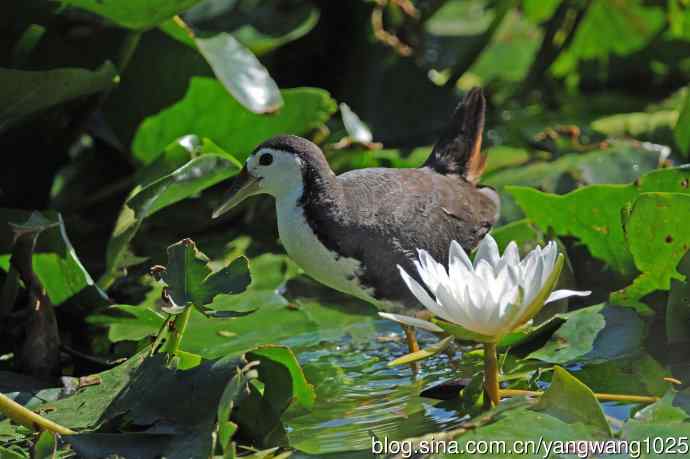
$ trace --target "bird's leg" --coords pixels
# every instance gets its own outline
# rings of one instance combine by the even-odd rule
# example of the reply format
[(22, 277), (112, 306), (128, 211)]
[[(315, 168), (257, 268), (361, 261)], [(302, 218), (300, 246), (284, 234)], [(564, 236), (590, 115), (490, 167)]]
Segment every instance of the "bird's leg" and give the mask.
[[(420, 350), (419, 345), (417, 341), (415, 329), (412, 327), (406, 325), (402, 325), (403, 330), (405, 334), (408, 347), (410, 353), (416, 352)], [(409, 363), (413, 373), (413, 374), (417, 374), (419, 371), (419, 367), (418, 362)]]

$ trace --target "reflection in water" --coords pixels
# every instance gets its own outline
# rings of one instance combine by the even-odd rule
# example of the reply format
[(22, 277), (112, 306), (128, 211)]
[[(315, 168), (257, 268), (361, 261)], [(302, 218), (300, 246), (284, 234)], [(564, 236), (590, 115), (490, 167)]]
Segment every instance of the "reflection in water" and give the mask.
[[(302, 451), (321, 454), (336, 451), (369, 450), (372, 433), (381, 438), (400, 439), (452, 428), (464, 420), (457, 411), (444, 408), (445, 403), (418, 396), (423, 389), (442, 380), (470, 376), (476, 370), (468, 367), (450, 369), (447, 356), (438, 356), (424, 362), (420, 372), (415, 379), (408, 366), (389, 368), (387, 363), (407, 350), (405, 341), (377, 340), (356, 341), (349, 335), (336, 340), (296, 349), (308, 380), (315, 386), (317, 401), (312, 411), (306, 412), (293, 409), (285, 418), (291, 445)], [(388, 321), (378, 321), (376, 325), (378, 337), (387, 337), (400, 332), (398, 326)], [(420, 345), (424, 347), (436, 342), (438, 338), (420, 333)]]
[[(481, 369), (480, 359), (457, 355), (458, 368), (451, 368), (445, 355), (435, 357), (424, 362), (416, 379), (407, 366), (389, 368), (386, 363), (407, 352), (406, 341), (386, 339), (401, 333), (397, 325), (388, 321), (375, 321), (377, 340), (372, 332), (370, 322), (349, 327), (347, 334), (332, 334), (325, 340), (320, 332), (295, 336), (287, 342), (296, 350), (308, 381), (315, 386), (317, 398), (314, 408), (308, 412), (293, 405), (284, 418), (291, 446), (300, 451), (294, 458), (305, 458), (312, 454), (322, 458), (327, 453), (346, 452), (344, 456), (336, 455), (332, 459), (360, 457), (353, 451), (365, 451), (364, 457), (370, 457), (371, 439), (373, 434), (380, 439), (398, 440), (454, 428), (467, 419), (458, 401), (443, 402), (418, 396), (421, 391), (443, 381), (460, 378), (468, 378)], [(641, 357), (630, 358), (596, 365), (570, 364), (567, 368), (595, 391), (623, 393), (623, 389), (639, 393), (647, 393), (647, 375), (631, 387), (628, 365), (639, 364)], [(601, 405), (611, 419), (615, 430), (641, 406), (608, 402)], [(420, 332), (418, 337), (422, 347), (426, 347), (438, 340), (431, 335)], [(650, 376), (653, 381), (662, 383), (663, 368), (659, 367), (660, 375), (652, 371)], [(536, 381), (542, 390), (548, 388), (548, 382)]]

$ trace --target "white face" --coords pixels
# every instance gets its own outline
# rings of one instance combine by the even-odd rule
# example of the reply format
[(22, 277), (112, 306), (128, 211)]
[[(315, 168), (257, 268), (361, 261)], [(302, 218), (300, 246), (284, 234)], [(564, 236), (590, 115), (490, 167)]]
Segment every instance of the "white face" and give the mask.
[(263, 148), (247, 159), (246, 164), (247, 169), (250, 174), (255, 177), (260, 178), (259, 186), (262, 192), (272, 195), (277, 198), (290, 195), (294, 192), (302, 193), (303, 185), (303, 178), (301, 168), (301, 160), (297, 155), (279, 150), (268, 148)]

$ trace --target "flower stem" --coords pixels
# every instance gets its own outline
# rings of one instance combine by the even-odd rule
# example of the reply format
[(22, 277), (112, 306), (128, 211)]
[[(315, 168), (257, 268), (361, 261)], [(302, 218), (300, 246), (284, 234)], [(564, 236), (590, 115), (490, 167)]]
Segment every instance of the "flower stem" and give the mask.
[(500, 401), (498, 375), (498, 368), (496, 348), (496, 343), (484, 343), (484, 385), (485, 391), (490, 401), (492, 406), (497, 406)]
[(46, 430), (63, 435), (72, 435), (77, 433), (70, 429), (53, 422), (26, 408), (3, 394), (0, 393), (0, 412), (4, 414), (10, 419), (18, 424), (34, 430)]
[[(418, 352), (420, 350), (416, 336), (416, 332), (414, 328), (406, 325), (402, 325), (405, 334), (408, 347), (410, 353)], [(411, 362), (409, 365), (414, 376), (419, 372), (420, 368), (418, 362)]]
[[(651, 396), (632, 395), (622, 394), (594, 393), (594, 396), (601, 401), (615, 401), (633, 403), (653, 403), (659, 400), (659, 397)], [(524, 396), (537, 397), (543, 395), (543, 391), (535, 391), (516, 389), (500, 389), (499, 393), (501, 397), (511, 397)]]

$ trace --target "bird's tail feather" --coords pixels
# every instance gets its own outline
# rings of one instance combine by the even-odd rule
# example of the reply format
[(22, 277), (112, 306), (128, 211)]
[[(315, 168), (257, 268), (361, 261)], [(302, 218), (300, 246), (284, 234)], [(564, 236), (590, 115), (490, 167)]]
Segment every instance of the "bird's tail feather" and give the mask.
[(477, 183), (486, 165), (486, 156), (481, 152), (482, 136), (485, 119), (486, 102), (481, 89), (477, 87), (470, 90), (465, 96), (462, 102), (457, 106), (447, 130), (438, 140), (424, 166), (429, 167), (444, 175), (453, 174), (464, 176), (470, 183)]

